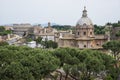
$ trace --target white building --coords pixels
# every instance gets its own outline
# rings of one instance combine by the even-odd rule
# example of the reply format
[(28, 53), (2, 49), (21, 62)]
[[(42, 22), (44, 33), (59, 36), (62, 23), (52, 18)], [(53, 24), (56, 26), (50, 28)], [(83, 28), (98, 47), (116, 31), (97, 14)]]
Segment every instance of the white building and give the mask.
[(38, 45), (36, 45), (36, 41), (30, 41), (32, 42), (27, 42), (27, 46), (33, 48), (34, 48)]

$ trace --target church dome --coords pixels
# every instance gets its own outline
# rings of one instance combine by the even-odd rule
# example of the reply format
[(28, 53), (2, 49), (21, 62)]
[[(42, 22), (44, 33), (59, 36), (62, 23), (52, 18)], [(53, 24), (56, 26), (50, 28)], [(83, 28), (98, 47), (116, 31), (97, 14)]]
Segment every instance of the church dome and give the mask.
[(79, 21), (78, 19), (77, 25), (81, 25), (86, 24), (87, 25), (91, 25), (92, 23), (91, 19), (90, 19), (87, 17), (82, 17)]
[(85, 6), (83, 12), (81, 19), (78, 20), (77, 25), (81, 25), (86, 24), (87, 25), (91, 25), (92, 23), (91, 19), (87, 17), (87, 11)]

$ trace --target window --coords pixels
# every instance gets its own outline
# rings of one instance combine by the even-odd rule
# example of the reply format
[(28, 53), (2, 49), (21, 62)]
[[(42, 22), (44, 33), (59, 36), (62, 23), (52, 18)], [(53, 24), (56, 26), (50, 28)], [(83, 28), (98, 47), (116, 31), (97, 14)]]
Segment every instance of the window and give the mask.
[(99, 46), (98, 42), (96, 45)]
[(83, 32), (83, 35), (86, 35), (86, 32)]
[(84, 48), (86, 48), (86, 45), (84, 45)]
[(79, 36), (79, 31), (78, 34)]
[(93, 45), (90, 46), (93, 47)]
[(90, 32), (90, 35), (92, 35), (92, 32)]

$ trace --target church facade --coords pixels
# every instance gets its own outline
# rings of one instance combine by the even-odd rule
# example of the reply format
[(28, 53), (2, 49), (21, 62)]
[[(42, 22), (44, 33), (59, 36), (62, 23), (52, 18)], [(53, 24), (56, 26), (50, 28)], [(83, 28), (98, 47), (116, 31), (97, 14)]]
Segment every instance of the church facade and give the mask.
[(95, 35), (94, 32), (94, 26), (90, 18), (88, 18), (87, 13), (86, 7), (85, 6), (83, 12), (82, 16), (78, 21), (75, 28), (75, 34), (67, 34), (59, 38), (59, 39), (58, 43), (59, 47), (74, 47), (82, 49), (86, 48), (93, 49), (102, 49), (102, 46), (108, 39), (106, 35)]

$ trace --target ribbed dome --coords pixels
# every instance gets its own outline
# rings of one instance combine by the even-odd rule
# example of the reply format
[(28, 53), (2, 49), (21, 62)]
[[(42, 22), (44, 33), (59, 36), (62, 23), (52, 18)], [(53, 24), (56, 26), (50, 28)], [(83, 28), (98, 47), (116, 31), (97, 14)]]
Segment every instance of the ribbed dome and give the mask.
[(87, 25), (91, 25), (92, 23), (91, 19), (90, 19), (87, 17), (82, 17), (82, 18), (78, 20), (77, 25), (81, 25), (86, 24)]
[(91, 25), (92, 23), (91, 19), (87, 17), (87, 11), (85, 6), (83, 12), (81, 19), (78, 20), (77, 25), (81, 25), (86, 24), (87, 25)]

